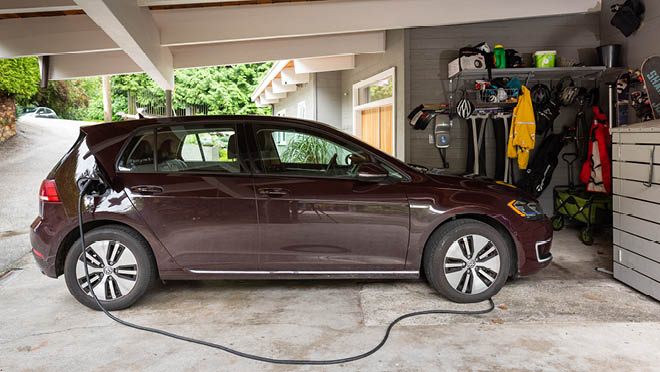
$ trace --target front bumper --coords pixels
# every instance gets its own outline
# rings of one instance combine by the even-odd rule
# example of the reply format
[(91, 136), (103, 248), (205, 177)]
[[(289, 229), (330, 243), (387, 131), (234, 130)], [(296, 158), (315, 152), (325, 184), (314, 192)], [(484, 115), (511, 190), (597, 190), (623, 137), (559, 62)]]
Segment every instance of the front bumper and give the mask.
[(553, 232), (550, 220), (546, 218), (536, 221), (525, 221), (524, 228), (519, 230), (517, 238), (519, 246), (522, 250), (523, 255), (518, 254), (518, 275), (523, 276), (530, 275), (537, 272), (548, 265), (549, 265), (553, 258), (551, 252)]

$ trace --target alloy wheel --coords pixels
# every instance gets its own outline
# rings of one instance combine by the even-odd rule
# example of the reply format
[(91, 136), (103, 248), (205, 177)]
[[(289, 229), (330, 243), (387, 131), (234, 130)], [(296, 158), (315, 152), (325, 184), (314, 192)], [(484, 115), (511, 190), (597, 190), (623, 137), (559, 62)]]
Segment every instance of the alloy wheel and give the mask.
[(78, 284), (83, 292), (91, 296), (90, 288), (93, 290), (99, 300), (112, 301), (128, 295), (135, 286), (137, 281), (138, 271), (138, 266), (136, 258), (132, 251), (120, 242), (113, 240), (101, 240), (95, 242), (88, 246), (87, 250), (87, 260), (89, 276), (89, 284), (86, 278), (82, 252), (79, 256), (76, 267), (76, 276)]
[(466, 294), (476, 294), (484, 292), (493, 285), (500, 271), (500, 257), (499, 250), (492, 241), (481, 235), (472, 234), (463, 236), (453, 242), (447, 251), (444, 261), (444, 273), (449, 285), (457, 291)]

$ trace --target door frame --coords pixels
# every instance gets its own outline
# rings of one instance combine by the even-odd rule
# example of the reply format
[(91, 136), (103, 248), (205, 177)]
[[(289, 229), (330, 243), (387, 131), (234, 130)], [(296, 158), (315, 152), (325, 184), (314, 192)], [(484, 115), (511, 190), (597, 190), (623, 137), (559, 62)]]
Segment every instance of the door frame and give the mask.
[[(361, 139), (362, 123), (362, 117), (361, 112), (367, 109), (378, 108), (391, 105), (392, 107), (392, 152), (391, 156), (396, 157), (397, 150), (396, 119), (396, 67), (392, 67), (388, 69), (352, 85), (353, 125), (352, 134)], [(359, 97), (359, 89), (372, 84), (376, 81), (392, 77), (392, 95), (391, 97), (375, 101), (360, 105), (358, 101)]]

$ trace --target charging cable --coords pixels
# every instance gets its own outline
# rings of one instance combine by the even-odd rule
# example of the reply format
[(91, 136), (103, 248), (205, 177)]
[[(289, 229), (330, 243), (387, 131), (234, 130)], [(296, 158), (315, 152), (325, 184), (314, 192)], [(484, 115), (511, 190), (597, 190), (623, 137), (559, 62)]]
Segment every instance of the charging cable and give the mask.
[[(396, 324), (405, 319), (418, 316), (432, 314), (475, 315), (486, 314), (494, 310), (495, 305), (491, 297), (488, 299), (489, 305), (488, 309), (471, 311), (451, 310), (442, 309), (421, 311), (408, 313), (400, 316), (389, 324), (383, 337), (379, 344), (365, 352), (354, 356), (336, 359), (322, 360), (302, 360), (278, 359), (260, 356), (247, 353), (236, 350), (223, 345), (176, 334), (166, 331), (154, 328), (139, 325), (123, 320), (115, 316), (105, 309), (97, 297), (94, 291), (90, 288), (90, 293), (94, 299), (98, 307), (111, 319), (125, 326), (139, 330), (158, 334), (179, 340), (197, 344), (208, 347), (221, 350), (235, 355), (241, 357), (257, 361), (276, 364), (299, 365), (328, 365), (346, 363), (356, 361), (367, 357), (373, 354), (383, 347), (389, 337), (391, 330)], [(98, 180), (92, 179), (82, 179), (79, 181), (80, 189), (80, 193), (78, 201), (78, 218), (83, 257), (85, 275), (88, 284), (90, 281), (88, 269), (87, 255), (88, 248), (85, 242), (82, 216), (83, 208), (83, 199), (94, 182), (98, 182)]]

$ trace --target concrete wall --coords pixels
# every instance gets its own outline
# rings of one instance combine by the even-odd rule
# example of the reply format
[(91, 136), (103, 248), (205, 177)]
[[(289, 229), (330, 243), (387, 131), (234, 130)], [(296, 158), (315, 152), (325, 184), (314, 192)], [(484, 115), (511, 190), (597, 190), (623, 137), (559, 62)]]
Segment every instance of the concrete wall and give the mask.
[(624, 65), (630, 68), (640, 68), (643, 61), (649, 56), (656, 55), (660, 55), (660, 42), (657, 40), (660, 35), (660, 1), (656, 0), (645, 0), (644, 2), (646, 9), (644, 20), (639, 30), (631, 36), (627, 38), (615, 27), (609, 23), (614, 14), (609, 11), (611, 5), (624, 2), (619, 0), (603, 0), (603, 8), (600, 19), (600, 28), (602, 44), (618, 43), (623, 45), (623, 59)]
[[(496, 44), (503, 44), (505, 48), (513, 48), (522, 53), (527, 64), (531, 64), (531, 54), (538, 50), (556, 49), (560, 57), (595, 65), (595, 48), (600, 44), (599, 31), (599, 14), (541, 18), (452, 26), (418, 28), (407, 31), (409, 40), (407, 50), (408, 68), (410, 76), (406, 112), (420, 104), (448, 103), (447, 63), (456, 57), (459, 48), (485, 41), (492, 47)], [(431, 167), (441, 167), (441, 162), (437, 150), (429, 141), (428, 136), (434, 129), (430, 126), (424, 131), (411, 131), (409, 143), (410, 151), (410, 162), (416, 163)], [(465, 170), (467, 149), (467, 122), (455, 119), (452, 130), (453, 142), (447, 153), (451, 172), (459, 172)], [(554, 174), (553, 183), (544, 194), (541, 199), (545, 208), (551, 211), (552, 189), (553, 184), (565, 184), (567, 180), (567, 170), (562, 160)], [(487, 170), (489, 176), (494, 176), (494, 140), (492, 127), (488, 126), (486, 134)], [(560, 117), (555, 121), (555, 131), (560, 131), (563, 126), (573, 123), (575, 116), (575, 107), (570, 107), (562, 110)], [(537, 146), (541, 143), (538, 138)]]
[(396, 112), (395, 139), (395, 155), (400, 159), (406, 159), (406, 117), (407, 113), (405, 109), (405, 52), (405, 30), (399, 30), (386, 31), (386, 53), (364, 54), (356, 56), (356, 69), (341, 71), (341, 128), (351, 134), (353, 127), (353, 114), (352, 87), (355, 83), (373, 76), (392, 67), (396, 67), (395, 80), (395, 108)]

